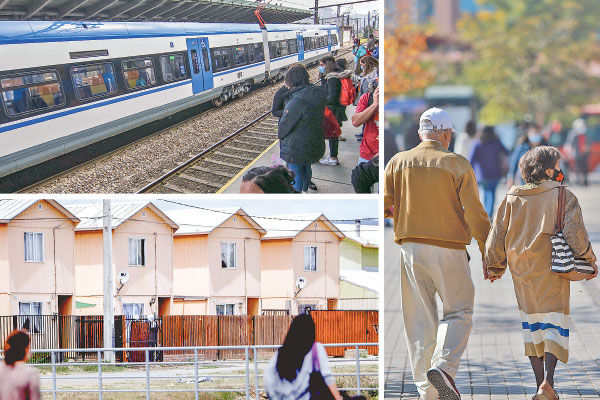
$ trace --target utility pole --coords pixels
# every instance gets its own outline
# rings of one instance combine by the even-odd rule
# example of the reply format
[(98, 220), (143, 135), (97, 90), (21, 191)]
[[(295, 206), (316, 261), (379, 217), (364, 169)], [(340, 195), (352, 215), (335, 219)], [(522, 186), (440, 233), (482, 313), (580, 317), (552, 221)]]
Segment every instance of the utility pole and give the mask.
[[(114, 347), (114, 309), (113, 302), (114, 290), (112, 262), (112, 230), (111, 223), (112, 219), (111, 212), (111, 201), (104, 198), (103, 203), (103, 284), (104, 294), (103, 299), (104, 309), (103, 328), (104, 326), (103, 338), (104, 348), (109, 348)], [(110, 351), (104, 351), (104, 362), (114, 362), (114, 352)]]
[(319, 12), (318, 4), (318, 0), (315, 0), (315, 6), (314, 23), (317, 24), (318, 24), (318, 10)]
[(342, 24), (340, 18), (340, 12), (341, 6), (338, 5), (337, 8), (337, 23), (338, 29)]

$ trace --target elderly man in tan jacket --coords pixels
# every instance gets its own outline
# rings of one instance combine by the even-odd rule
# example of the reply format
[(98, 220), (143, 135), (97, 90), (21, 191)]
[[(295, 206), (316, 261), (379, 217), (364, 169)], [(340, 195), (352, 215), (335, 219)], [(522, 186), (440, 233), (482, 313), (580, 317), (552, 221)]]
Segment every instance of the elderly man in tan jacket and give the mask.
[[(472, 324), (474, 289), (465, 247), (475, 236), (482, 254), (490, 227), (488, 217), (480, 201), (476, 180), (472, 167), (465, 158), (448, 150), (453, 128), (449, 115), (443, 109), (431, 108), (421, 115), (419, 133), (422, 143), (413, 149), (397, 153), (387, 164), (385, 171), (384, 206), (387, 218), (393, 216), (395, 240), (401, 247), (401, 285), (403, 318), (413, 377), (422, 399), (461, 399), (454, 382), (460, 359), (466, 347)], [(439, 321), (435, 297), (436, 292), (443, 302), (443, 319)], [(485, 264), (483, 276), (487, 279)]]

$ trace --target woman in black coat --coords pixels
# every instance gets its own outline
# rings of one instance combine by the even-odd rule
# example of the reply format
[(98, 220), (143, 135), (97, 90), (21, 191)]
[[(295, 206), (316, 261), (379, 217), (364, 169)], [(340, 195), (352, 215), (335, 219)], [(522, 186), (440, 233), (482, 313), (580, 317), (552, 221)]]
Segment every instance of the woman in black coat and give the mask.
[(280, 157), (288, 163), (288, 167), (295, 175), (294, 189), (300, 192), (307, 193), (312, 173), (311, 164), (318, 161), (325, 151), (325, 144), (323, 138), (323, 122), (326, 100), (326, 95), (323, 87), (311, 85), (309, 81), (309, 76), (304, 66), (300, 65), (293, 65), (288, 71), (285, 78), (286, 87), (291, 88), (287, 95), (287, 101), (278, 128), (278, 136), (280, 140)]
[[(346, 106), (340, 105), (340, 96), (342, 88), (341, 78), (349, 78), (353, 75), (351, 70), (345, 71), (338, 68), (335, 59), (331, 56), (327, 56), (320, 60), (319, 71), (322, 76), (321, 82), (325, 88), (327, 93), (327, 107), (331, 110), (341, 128), (343, 122), (348, 120), (346, 113)], [(341, 136), (328, 139), (329, 143), (330, 155), (319, 160), (321, 164), (339, 165), (338, 155), (339, 141), (344, 140)]]

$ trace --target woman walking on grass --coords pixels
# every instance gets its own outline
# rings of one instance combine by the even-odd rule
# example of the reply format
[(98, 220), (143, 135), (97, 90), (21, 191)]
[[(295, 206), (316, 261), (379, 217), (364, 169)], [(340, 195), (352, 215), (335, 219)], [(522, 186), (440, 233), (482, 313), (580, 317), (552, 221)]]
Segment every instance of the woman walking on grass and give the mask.
[[(550, 238), (556, 232), (557, 224), (558, 198), (562, 177), (559, 167), (560, 153), (556, 148), (549, 146), (539, 146), (528, 151), (520, 160), (519, 167), (525, 184), (510, 189), (495, 215), (494, 222), (486, 243), (485, 256), (489, 278), (492, 282), (502, 277), (508, 265), (511, 271), (524, 334), (525, 353), (529, 358), (535, 375), (538, 391), (535, 400), (553, 400), (559, 398), (554, 388), (554, 372), (558, 360), (568, 363), (570, 281), (551, 271), (552, 246)], [(566, 190), (563, 233), (575, 257), (584, 259), (592, 265), (595, 272), (588, 279), (594, 278), (597, 274), (596, 259), (589, 240), (578, 201), (572, 192)]]

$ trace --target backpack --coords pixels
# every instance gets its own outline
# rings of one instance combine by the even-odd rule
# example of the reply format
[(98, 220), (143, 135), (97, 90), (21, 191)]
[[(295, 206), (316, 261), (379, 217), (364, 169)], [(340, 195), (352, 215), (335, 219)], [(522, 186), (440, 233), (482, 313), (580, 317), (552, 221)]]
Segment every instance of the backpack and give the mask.
[(340, 97), (339, 101), (342, 106), (347, 106), (352, 104), (356, 98), (356, 91), (353, 82), (349, 77), (340, 79), (342, 85), (340, 93)]

